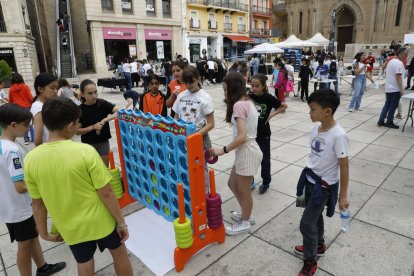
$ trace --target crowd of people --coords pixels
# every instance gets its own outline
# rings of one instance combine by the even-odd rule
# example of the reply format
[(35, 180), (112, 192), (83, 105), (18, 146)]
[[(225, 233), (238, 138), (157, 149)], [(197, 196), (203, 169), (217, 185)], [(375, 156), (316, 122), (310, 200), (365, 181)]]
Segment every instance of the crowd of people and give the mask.
[[(300, 63), (298, 92), (294, 91), (295, 76), (292, 60), (275, 58), (270, 87), (266, 75), (259, 72), (260, 59), (256, 56), (246, 61), (236, 62), (230, 67), (216, 59), (199, 59), (194, 67), (181, 58), (174, 61), (164, 60), (162, 65), (163, 73), (168, 77), (164, 84), (155, 72), (149, 61), (124, 60), (118, 70), (128, 81), (127, 91), (123, 95), (127, 102), (126, 107), (183, 120), (195, 124), (197, 132), (203, 136), (203, 148), (212, 156), (220, 156), (235, 151), (235, 159), (227, 185), (237, 200), (241, 210), (230, 213), (235, 224), (225, 226), (226, 235), (237, 235), (248, 232), (254, 223), (252, 192), (254, 177), (260, 166), (262, 182), (258, 193), (265, 194), (271, 182), (270, 120), (288, 108), (287, 99), (291, 92), (309, 105), (311, 122), (320, 122), (311, 131), (310, 142), (312, 146), (307, 164), (298, 181), (297, 192), (298, 202), (304, 201), (305, 209), (299, 223), (304, 242), (293, 250), (304, 257), (304, 265), (298, 275), (313, 275), (317, 268), (317, 257), (325, 253), (323, 210), (327, 206), (327, 216), (332, 216), (338, 201), (340, 210), (346, 210), (349, 206), (347, 194), (349, 174), (348, 168), (349, 140), (345, 131), (333, 118), (340, 103), (340, 94), (338, 90), (338, 76), (343, 68), (343, 59), (322, 51), (314, 55), (310, 52)], [(39, 74), (34, 81), (35, 98), (18, 73), (13, 76), (8, 98), (1, 94), (0, 125), (3, 131), (0, 142), (0, 179), (0, 221), (7, 224), (11, 241), (18, 242), (17, 265), (22, 275), (30, 275), (32, 258), (38, 267), (37, 275), (49, 275), (64, 268), (66, 263), (47, 264), (42, 256), (38, 236), (49, 241), (65, 241), (69, 246), (78, 265), (78, 275), (92, 275), (94, 270), (93, 256), (97, 246), (102, 251), (108, 248), (113, 258), (117, 275), (133, 275), (124, 242), (128, 237), (128, 229), (110, 185), (110, 176), (108, 170), (111, 132), (108, 122), (117, 117), (118, 106), (98, 97), (97, 85), (87, 78), (80, 83), (79, 92), (74, 91), (67, 81), (46, 73)], [(386, 101), (377, 125), (397, 128), (393, 121), (400, 97), (404, 92), (402, 81), (408, 53), (406, 48), (394, 45), (394, 55), (384, 60)], [(209, 133), (215, 126), (213, 98), (202, 88), (204, 84), (223, 83), (226, 108), (225, 121), (232, 126), (233, 140), (224, 147), (213, 147)], [(360, 110), (367, 79), (373, 80), (370, 70), (375, 62), (374, 56), (358, 52), (352, 66), (355, 77), (349, 111)], [(332, 90), (323, 84), (309, 96), (309, 79), (315, 76), (336, 80)], [(25, 156), (15, 139), (22, 136), (26, 144), (30, 142), (28, 135), (30, 124), (34, 129), (34, 149)], [(50, 233), (46, 225), (47, 213), (51, 218), (58, 232)], [(141, 78), (145, 93), (133, 91), (133, 84), (138, 84)], [(73, 142), (72, 137), (77, 134), (81, 136), (81, 143)], [(166, 94), (160, 91), (160, 84), (166, 85)], [(208, 193), (207, 162), (205, 188)]]

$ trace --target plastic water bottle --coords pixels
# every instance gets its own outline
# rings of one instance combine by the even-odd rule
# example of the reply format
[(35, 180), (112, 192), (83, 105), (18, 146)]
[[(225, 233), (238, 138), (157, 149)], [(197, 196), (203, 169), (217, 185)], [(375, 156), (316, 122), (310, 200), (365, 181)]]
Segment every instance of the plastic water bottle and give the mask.
[(344, 232), (349, 232), (351, 230), (350, 217), (350, 213), (349, 209), (345, 209), (340, 212), (341, 224), (341, 230)]
[(379, 87), (378, 83), (375, 82), (371, 85), (372, 89), (379, 89)]

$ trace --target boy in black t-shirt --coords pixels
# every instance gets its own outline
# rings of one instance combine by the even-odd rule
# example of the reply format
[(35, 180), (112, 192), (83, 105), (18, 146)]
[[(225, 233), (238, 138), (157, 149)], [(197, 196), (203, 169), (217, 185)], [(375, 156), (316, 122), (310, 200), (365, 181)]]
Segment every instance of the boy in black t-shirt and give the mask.
[(137, 106), (136, 106), (139, 101), (139, 97), (140, 97), (138, 92), (133, 90), (129, 90), (124, 93), (123, 94), (124, 99), (127, 100), (128, 103), (127, 104), (125, 107), (125, 109), (128, 109), (131, 105), (132, 103), (132, 109), (136, 110), (137, 108)]
[[(254, 102), (257, 109), (260, 114), (259, 116), (257, 130), (257, 136), (256, 140), (263, 154), (263, 157), (261, 165), (261, 176), (263, 180), (262, 184), (259, 188), (260, 195), (261, 194), (265, 193), (269, 187), (271, 181), (270, 164), (270, 140), (271, 132), (269, 122), (270, 119), (277, 114), (284, 111), (287, 107), (286, 103), (282, 103), (269, 93), (268, 92), (266, 83), (267, 77), (262, 74), (257, 74), (253, 76), (251, 81), (252, 91), (249, 95)], [(273, 112), (272, 109), (276, 109)]]
[(306, 60), (302, 60), (302, 64), (300, 67), (299, 72), (299, 76), (301, 80), (300, 82), (301, 84), (301, 99), (304, 103), (304, 95), (305, 97), (307, 102), (309, 95), (309, 79), (314, 76), (313, 75), (312, 71), (309, 66), (310, 66), (310, 60), (308, 59), (304, 59)]

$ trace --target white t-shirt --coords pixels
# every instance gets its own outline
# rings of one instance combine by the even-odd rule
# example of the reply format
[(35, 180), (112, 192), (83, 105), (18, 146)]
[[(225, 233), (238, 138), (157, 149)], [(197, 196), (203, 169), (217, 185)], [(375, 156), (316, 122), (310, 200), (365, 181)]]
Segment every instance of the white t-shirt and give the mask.
[(7, 99), (7, 97), (3, 89), (0, 89), (0, 107), (3, 103), (1, 100)]
[(31, 206), (32, 200), (28, 192), (20, 194), (16, 191), (14, 182), (20, 181), (24, 180), (23, 165), (24, 156), (23, 152), (16, 143), (6, 140), (1, 139), (0, 142), (0, 222), (5, 223), (15, 223), (23, 221), (31, 217), (33, 215)]
[(195, 123), (197, 131), (203, 127), (206, 123), (205, 117), (213, 112), (214, 112), (214, 108), (212, 99), (210, 95), (206, 93), (202, 88), (198, 92), (192, 93), (187, 90), (180, 93), (177, 97), (172, 109), (179, 117), (181, 119), (189, 123)]
[(131, 73), (137, 73), (138, 71), (137, 62), (132, 62), (131, 64), (130, 62), (131, 68)]
[(122, 68), (123, 72), (128, 73), (132, 72), (131, 71), (131, 65), (128, 63), (123, 63)]
[[(285, 67), (288, 73), (291, 73), (294, 74), (294, 67), (292, 65), (288, 64), (287, 63)], [(289, 74), (288, 75), (288, 79), (292, 81), (292, 76)]]
[(396, 75), (402, 75), (405, 70), (403, 63), (399, 60), (399, 59), (395, 58), (388, 62), (385, 72), (386, 73), (385, 82), (385, 92), (387, 93), (400, 92), (400, 88), (397, 81)]
[(255, 139), (257, 135), (257, 129), (259, 114), (253, 102), (249, 101), (239, 101), (234, 104), (233, 108), (233, 112), (231, 121), (233, 133), (233, 137), (237, 137), (238, 134), (237, 129), (237, 122), (235, 118), (243, 118), (246, 122), (247, 138)]
[(210, 70), (214, 70), (215, 68), (215, 62), (211, 60), (209, 60), (208, 62), (207, 60), (208, 69)]
[[(30, 111), (32, 113), (33, 117), (34, 118), (38, 113), (42, 111), (43, 103), (39, 101), (35, 101), (32, 105)], [(43, 135), (42, 139), (44, 143), (45, 142), (48, 140), (49, 134), (48, 130), (44, 124), (43, 127)], [(35, 127), (34, 123), (34, 119), (33, 122), (33, 126)]]
[(360, 70), (361, 70), (359, 74), (357, 75), (364, 75), (367, 73), (365, 72), (367, 71), (363, 70), (362, 69), (365, 64), (361, 62), (356, 62), (353, 64), (357, 64), (359, 69)]
[[(330, 185), (337, 183), (339, 180), (339, 163), (338, 158), (346, 158), (349, 154), (349, 139), (344, 129), (336, 122), (336, 125), (326, 132), (319, 132), (319, 124), (314, 127), (311, 132), (310, 142), (311, 152), (306, 166), (311, 169), (319, 176)], [(309, 177), (307, 177), (310, 182), (314, 183), (314, 181)]]
[(148, 70), (151, 69), (151, 65), (148, 63), (147, 63), (143, 65), (142, 68), (143, 72), (143, 76), (147, 76), (148, 74)]

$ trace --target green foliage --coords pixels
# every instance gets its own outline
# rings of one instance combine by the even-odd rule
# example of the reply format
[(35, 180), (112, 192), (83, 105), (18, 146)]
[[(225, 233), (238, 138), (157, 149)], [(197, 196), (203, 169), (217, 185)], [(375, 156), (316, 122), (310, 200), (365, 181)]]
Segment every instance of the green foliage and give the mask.
[(12, 69), (7, 63), (5, 60), (0, 60), (0, 82), (10, 80), (12, 76)]

